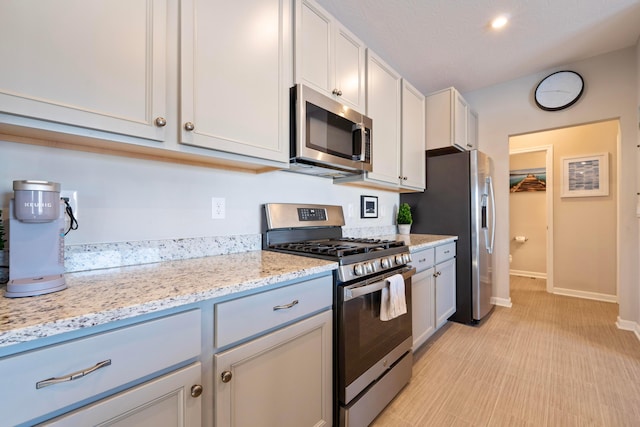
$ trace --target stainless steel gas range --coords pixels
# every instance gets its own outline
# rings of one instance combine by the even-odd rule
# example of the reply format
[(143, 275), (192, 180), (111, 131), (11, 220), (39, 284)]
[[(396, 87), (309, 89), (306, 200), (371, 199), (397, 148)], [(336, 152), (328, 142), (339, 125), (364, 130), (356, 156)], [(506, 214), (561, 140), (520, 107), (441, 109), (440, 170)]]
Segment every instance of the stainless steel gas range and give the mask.
[[(263, 240), (263, 249), (337, 261), (339, 266), (334, 275), (334, 424), (347, 427), (367, 426), (410, 380), (413, 361), (411, 347), (411, 278), (416, 270), (409, 266), (410, 258), (408, 247), (402, 241), (346, 238), (342, 236), (342, 228), (345, 224), (342, 206), (301, 204), (265, 204), (266, 225)], [(398, 283), (399, 280), (401, 285), (404, 314), (389, 316), (387, 311), (390, 298), (390, 282)]]

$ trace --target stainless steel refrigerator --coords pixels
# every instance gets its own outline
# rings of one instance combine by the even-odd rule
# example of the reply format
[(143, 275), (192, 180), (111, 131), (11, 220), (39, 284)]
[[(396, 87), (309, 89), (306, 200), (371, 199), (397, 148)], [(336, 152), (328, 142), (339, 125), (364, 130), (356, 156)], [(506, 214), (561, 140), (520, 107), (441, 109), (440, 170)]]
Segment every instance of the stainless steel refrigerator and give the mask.
[(476, 323), (484, 318), (494, 307), (491, 303), (492, 287), (492, 264), (491, 260), (495, 238), (495, 209), (492, 179), (492, 158), (476, 150), (459, 152), (432, 150), (426, 152), (427, 189), (422, 193), (401, 194), (400, 202), (406, 202), (412, 207), (413, 223), (410, 233), (458, 235), (456, 249), (456, 313), (449, 320), (470, 324)]

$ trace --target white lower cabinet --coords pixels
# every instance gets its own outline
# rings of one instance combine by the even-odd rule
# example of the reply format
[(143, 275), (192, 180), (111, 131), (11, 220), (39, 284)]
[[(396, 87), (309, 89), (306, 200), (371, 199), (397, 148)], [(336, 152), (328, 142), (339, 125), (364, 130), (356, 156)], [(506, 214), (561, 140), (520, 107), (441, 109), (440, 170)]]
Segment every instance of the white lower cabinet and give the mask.
[(326, 311), (215, 355), (215, 426), (243, 426), (316, 427), (332, 425), (332, 311)]
[(455, 272), (456, 260), (453, 258), (435, 265), (435, 289), (436, 299), (435, 297), (436, 307), (435, 311), (436, 317), (436, 328), (439, 328), (446, 323), (448, 318), (456, 312), (456, 279)]
[(437, 330), (445, 324), (447, 320), (456, 310), (455, 242), (449, 242), (412, 253), (412, 264), (416, 269), (416, 273), (412, 279), (412, 324), (413, 346), (414, 351), (426, 342), (433, 334)]
[(42, 424), (44, 426), (67, 427), (97, 425), (149, 427), (201, 427), (201, 400), (199, 396), (201, 392), (201, 363), (196, 363), (191, 366), (163, 376), (80, 409), (71, 413)]
[[(12, 385), (0, 387), (0, 425), (34, 424), (75, 410), (72, 420), (82, 420), (82, 422), (60, 420), (58, 425), (89, 425), (96, 421), (107, 421), (114, 417), (150, 413), (144, 408), (152, 406), (195, 420), (197, 426), (200, 420), (192, 417), (199, 413), (200, 402), (188, 402), (193, 399), (188, 391), (192, 385), (200, 385), (200, 372), (199, 365), (176, 381), (170, 374), (159, 376), (172, 368), (195, 363), (201, 352), (201, 315), (199, 310), (192, 310), (68, 341), (0, 359), (0, 377), (3, 384)], [(139, 388), (116, 393), (131, 384)], [(128, 403), (129, 398), (119, 396), (137, 396)], [(184, 425), (168, 423), (154, 425)], [(96, 407), (85, 405), (97, 402)], [(189, 408), (189, 414), (181, 412)], [(104, 412), (101, 407), (110, 408)], [(159, 402), (166, 397), (167, 402)]]
[(428, 269), (415, 274), (412, 279), (412, 324), (413, 346), (414, 350), (421, 346), (435, 331), (435, 316), (434, 307), (435, 297), (434, 268), (430, 267)]

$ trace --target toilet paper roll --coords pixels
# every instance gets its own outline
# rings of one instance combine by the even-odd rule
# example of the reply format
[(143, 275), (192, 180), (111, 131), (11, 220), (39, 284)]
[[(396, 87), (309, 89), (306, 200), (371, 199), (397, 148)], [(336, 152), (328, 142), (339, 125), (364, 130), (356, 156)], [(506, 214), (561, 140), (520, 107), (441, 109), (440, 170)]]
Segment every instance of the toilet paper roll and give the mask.
[(522, 243), (523, 243), (527, 241), (527, 238), (524, 236), (517, 236), (514, 238), (517, 242)]

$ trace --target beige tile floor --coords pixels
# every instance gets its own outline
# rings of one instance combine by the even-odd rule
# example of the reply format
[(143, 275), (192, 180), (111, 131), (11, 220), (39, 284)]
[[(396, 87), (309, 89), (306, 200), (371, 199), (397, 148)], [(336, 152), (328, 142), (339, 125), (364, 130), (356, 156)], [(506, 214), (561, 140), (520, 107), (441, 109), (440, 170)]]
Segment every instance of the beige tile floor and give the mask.
[(472, 327), (450, 322), (440, 330), (416, 353), (412, 380), (371, 425), (376, 427), (443, 426), (556, 426), (560, 427), (583, 426), (640, 426), (640, 342), (633, 332), (619, 330), (615, 325), (618, 309), (616, 304), (553, 295), (545, 292), (545, 280), (511, 276), (512, 308), (497, 307), (481, 326)]

